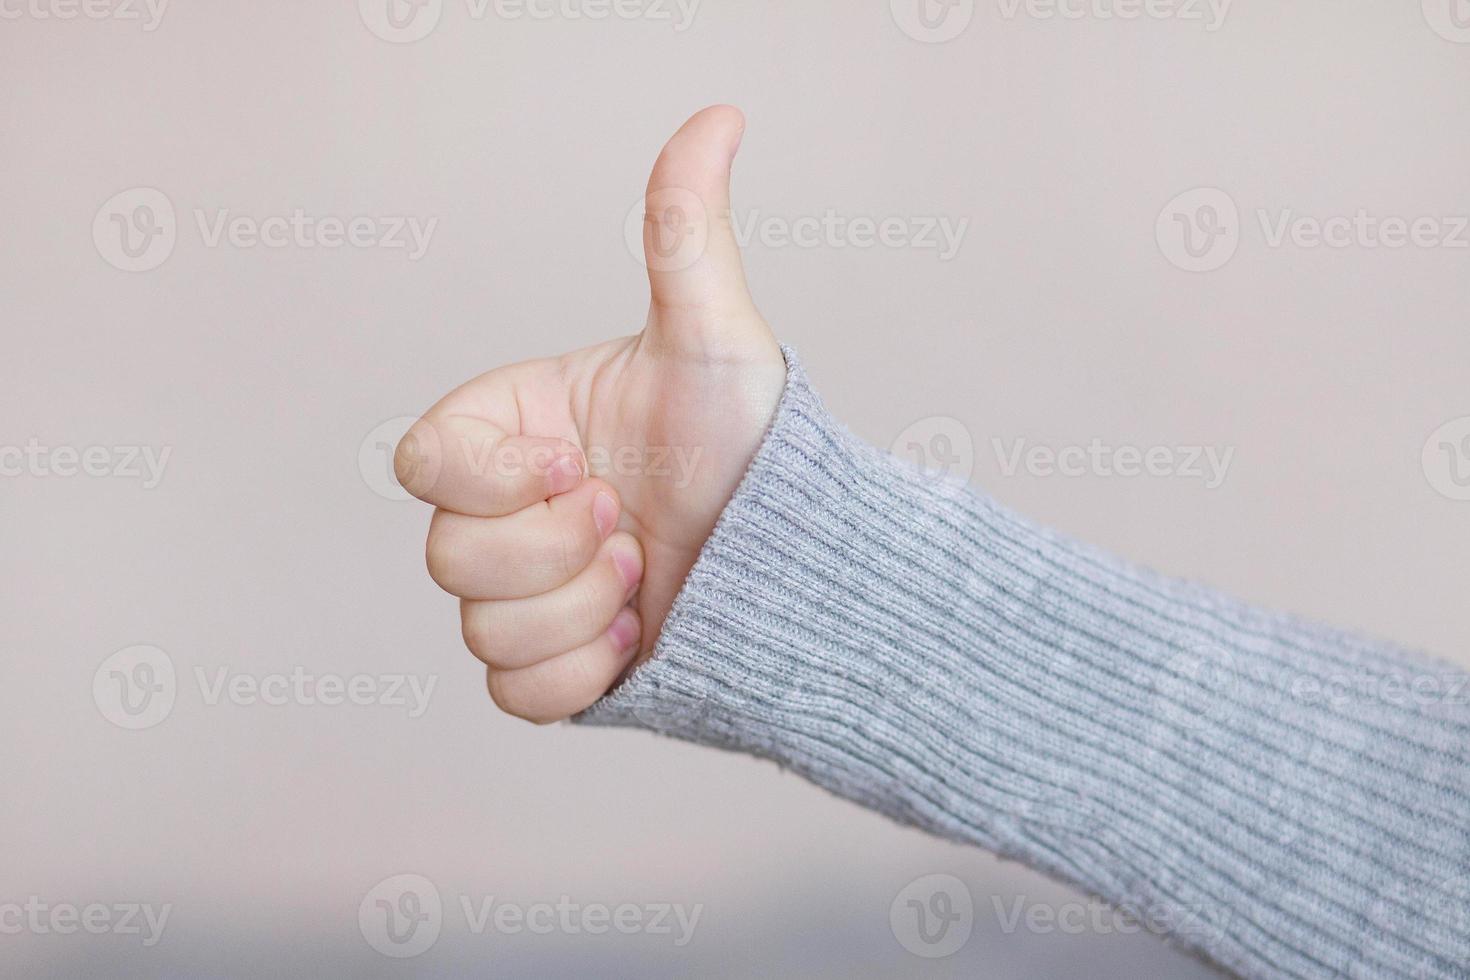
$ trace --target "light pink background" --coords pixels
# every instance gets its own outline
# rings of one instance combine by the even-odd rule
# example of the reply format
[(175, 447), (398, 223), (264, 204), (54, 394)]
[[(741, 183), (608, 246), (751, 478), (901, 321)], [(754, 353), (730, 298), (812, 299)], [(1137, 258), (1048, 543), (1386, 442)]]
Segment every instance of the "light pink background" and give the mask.
[[(17, 974), (557, 975), (574, 970), (629, 976), (1208, 976), (1208, 969), (1146, 936), (1003, 934), (990, 902), (1075, 900), (1037, 875), (891, 825), (766, 764), (632, 733), (531, 727), (496, 714), (460, 641), (455, 607), (421, 567), (427, 509), (376, 495), (358, 470), (359, 443), (382, 421), (419, 412), (451, 386), (490, 366), (583, 345), (641, 325), (645, 287), (622, 230), (660, 144), (690, 111), (716, 100), (742, 105), (750, 122), (736, 173), (736, 213), (969, 218), (962, 250), (946, 263), (927, 250), (751, 246), (752, 289), (783, 340), (798, 346), (835, 413), (880, 445), (929, 416), (953, 418), (974, 440), (974, 483), (1036, 517), (1153, 565), (1268, 603), (1470, 661), (1470, 504), (1438, 493), (1420, 451), (1434, 429), (1470, 413), (1470, 250), (1269, 247), (1255, 213), (1465, 215), (1470, 205), (1470, 46), (1438, 37), (1417, 4), (1238, 4), (1217, 31), (1177, 20), (1039, 19), (982, 1), (964, 33), (943, 45), (906, 37), (884, 2), (704, 2), (687, 31), (654, 20), (475, 19), (455, 0), (422, 42), (390, 44), (368, 32), (354, 4), (174, 2), (152, 33), (136, 22), (0, 19), (0, 443), (171, 447), (163, 481), (25, 475), (0, 478), (0, 738), (0, 901), (173, 903), (162, 943), (119, 936), (0, 935), (0, 973)], [(374, 953), (357, 929), (358, 901), (382, 877), (425, 874), (446, 897), (704, 904), (694, 942), (675, 951), (664, 936), (471, 936), (450, 917), (431, 951), (401, 962)], [(206, 247), (192, 214), (224, 207), (238, 214), (412, 215), (439, 220), (428, 252)], [(434, 673), (439, 685), (421, 719), (384, 707), (206, 705), (193, 682), (194, 667), (258, 673)], [(1003, 475), (994, 439), (1044, 443), (1235, 446), (1227, 481)], [(889, 902), (908, 881), (936, 870), (959, 875), (976, 897), (975, 936), (949, 960), (909, 955), (889, 931)], [(133, 643), (162, 647), (180, 671), (179, 703), (162, 725), (126, 732), (103, 718), (90, 693), (99, 663)], [(1242, 237), (1230, 263), (1205, 274), (1176, 269), (1154, 238), (1159, 210), (1181, 191), (1222, 188), (1240, 208)], [(159, 188), (178, 210), (177, 248), (152, 272), (119, 272), (93, 247), (93, 216), (119, 190)]]

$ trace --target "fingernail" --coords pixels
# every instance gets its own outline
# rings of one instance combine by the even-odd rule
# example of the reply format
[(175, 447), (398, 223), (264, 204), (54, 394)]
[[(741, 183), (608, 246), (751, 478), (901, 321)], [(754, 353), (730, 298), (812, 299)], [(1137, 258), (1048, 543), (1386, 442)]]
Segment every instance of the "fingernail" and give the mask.
[(557, 458), (553, 463), (550, 469), (550, 487), (553, 495), (564, 493), (576, 487), (581, 481), (583, 477), (582, 463), (578, 455), (566, 454)]
[(607, 538), (615, 527), (618, 515), (618, 505), (611, 495), (604, 491), (599, 491), (595, 497), (593, 507), (593, 514), (596, 525), (603, 539)]
[(640, 632), (637, 616), (630, 610), (626, 608), (619, 612), (607, 632), (616, 649), (621, 652), (630, 649), (639, 638)]
[(641, 564), (637, 557), (630, 553), (614, 551), (612, 555), (612, 559), (627, 589), (631, 590), (640, 580), (642, 571)]

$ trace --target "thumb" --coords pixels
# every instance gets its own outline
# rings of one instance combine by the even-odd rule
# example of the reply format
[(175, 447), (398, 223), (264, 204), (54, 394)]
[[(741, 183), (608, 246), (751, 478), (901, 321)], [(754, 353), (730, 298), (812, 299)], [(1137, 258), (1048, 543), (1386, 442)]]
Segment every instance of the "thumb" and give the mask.
[(770, 336), (750, 296), (730, 215), (730, 171), (745, 128), (743, 113), (731, 106), (717, 105), (696, 112), (668, 141), (654, 165), (645, 194), (643, 245), (651, 292), (648, 339), (671, 348), (707, 352)]

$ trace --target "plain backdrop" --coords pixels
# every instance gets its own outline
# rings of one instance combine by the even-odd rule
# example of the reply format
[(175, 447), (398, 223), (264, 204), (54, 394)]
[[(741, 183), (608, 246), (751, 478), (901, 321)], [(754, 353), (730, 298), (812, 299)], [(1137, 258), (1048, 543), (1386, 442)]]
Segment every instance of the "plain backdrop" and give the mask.
[[(647, 287), (623, 233), (658, 148), (691, 111), (715, 101), (741, 105), (750, 122), (735, 172), (735, 214), (762, 229), (745, 255), (754, 295), (783, 341), (797, 346), (832, 410), (872, 442), (945, 450), (981, 489), (1039, 519), (1155, 567), (1470, 664), (1470, 512), (1456, 440), (1470, 411), (1470, 249), (1454, 245), (1455, 218), (1470, 212), (1470, 46), (1435, 4), (1298, 1), (1231, 6), (1213, 30), (1208, 6), (1124, 20), (1089, 2), (1075, 18), (998, 0), (929, 11), (969, 20), (951, 40), (927, 41), (903, 2), (704, 0), (683, 30), (673, 4), (597, 19), (559, 0), (545, 19), (446, 0), (435, 29), (413, 44), (380, 39), (356, 3), (174, 1), (159, 21), (47, 17), (67, 0), (0, 3), (0, 435), (10, 468), (0, 480), (0, 902), (170, 904), (164, 936), (149, 948), (134, 934), (0, 933), (0, 973), (19, 975), (983, 976), (1202, 977), (1213, 971), (1149, 935), (1004, 927), (996, 906), (1058, 908), (1085, 898), (1012, 864), (890, 824), (764, 763), (636, 733), (525, 725), (496, 713), (460, 637), (455, 601), (435, 589), (421, 563), (428, 508), (385, 496), (372, 434), (482, 370), (640, 328)], [(458, 910), (461, 895), (524, 906), (565, 896), (578, 903), (702, 905), (692, 942), (677, 948), (667, 935), (473, 933)], [(198, 221), (293, 215), (437, 219), (428, 249), (211, 244)], [(436, 677), (429, 708), (209, 700), (197, 677), (291, 674)], [(1228, 477), (1060, 475), (1006, 461), (1020, 445), (1232, 448)], [(409, 872), (433, 881), (447, 906), (438, 943), (410, 960), (380, 956), (359, 929), (358, 904), (380, 880)], [(975, 898), (973, 936), (948, 959), (914, 956), (890, 929), (890, 906), (904, 885), (930, 872), (958, 876)], [(141, 643), (165, 652), (176, 672), (176, 703), (158, 725), (129, 731), (110, 719), (93, 679), (115, 652)], [(159, 190), (175, 210), (173, 251), (148, 272), (118, 269), (108, 200), (135, 187)], [(1437, 221), (1439, 241), (1397, 248), (1273, 239), (1278, 222), (1360, 215)], [(1185, 270), (1170, 202), (1199, 187), (1239, 209), (1183, 214), (1236, 248), (1218, 269)], [(917, 232), (929, 219), (968, 224), (954, 256), (906, 242), (865, 246), (859, 218)], [(27, 448), (107, 448), (102, 475), (65, 475), (65, 459), (14, 465)], [(171, 453), (158, 485), (127, 474), (126, 447)], [(827, 215), (838, 231), (783, 245), (780, 228)]]

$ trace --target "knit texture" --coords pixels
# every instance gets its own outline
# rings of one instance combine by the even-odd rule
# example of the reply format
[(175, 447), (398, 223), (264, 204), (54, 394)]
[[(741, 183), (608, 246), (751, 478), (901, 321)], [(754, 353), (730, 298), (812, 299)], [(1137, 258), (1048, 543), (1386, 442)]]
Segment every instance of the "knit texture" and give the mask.
[(1146, 926), (1247, 977), (1466, 977), (1470, 970), (1470, 685), (1455, 668), (1379, 643), (1242, 604), (1208, 589), (1149, 572), (1036, 525), (961, 485), (937, 480), (855, 438), (827, 414), (789, 350), (787, 387), (762, 446), (673, 604), (651, 659), (577, 720), (585, 723), (636, 727), (772, 759), (837, 794), (928, 831), (1019, 859), (1127, 910)]

